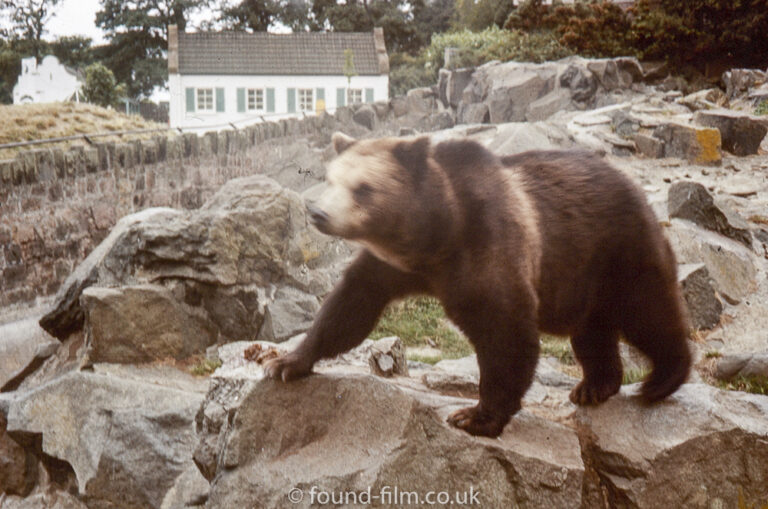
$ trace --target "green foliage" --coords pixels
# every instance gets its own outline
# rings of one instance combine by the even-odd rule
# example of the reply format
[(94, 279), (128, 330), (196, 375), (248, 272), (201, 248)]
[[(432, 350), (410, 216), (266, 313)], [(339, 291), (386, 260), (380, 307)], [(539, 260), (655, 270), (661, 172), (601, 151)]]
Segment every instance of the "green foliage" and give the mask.
[(39, 61), (45, 53), (44, 51), (47, 45), (42, 39), (46, 25), (53, 15), (53, 10), (61, 0), (0, 0), (0, 12), (4, 12), (10, 22), (12, 34), (16, 37), (30, 42), (33, 56)]
[(100, 63), (94, 63), (85, 68), (85, 84), (83, 87), (83, 94), (88, 102), (94, 104), (105, 107), (116, 107), (119, 105), (120, 93), (114, 76), (111, 70), (110, 70)]
[(719, 384), (720, 388), (728, 390), (741, 391), (755, 394), (768, 395), (768, 377), (756, 375), (752, 376), (741, 376), (741, 375), (727, 382), (720, 381)]
[[(458, 358), (473, 354), (473, 350), (467, 340), (448, 323), (441, 305), (436, 299), (426, 297), (408, 298), (392, 304), (386, 309), (370, 337), (374, 339), (391, 336), (399, 336), (406, 346), (421, 347), (433, 344), (442, 351), (442, 358)], [(421, 361), (429, 362), (431, 358), (427, 359)]]
[(768, 59), (768, 0), (690, 0), (683, 2), (676, 0), (638, 0), (632, 9), (634, 43), (642, 58), (667, 60), (675, 64), (690, 64), (702, 69), (713, 63), (726, 62), (730, 66), (763, 67)]
[(568, 338), (542, 334), (540, 337), (540, 356), (547, 357), (555, 357), (562, 364), (570, 366), (576, 366), (576, 361), (571, 346), (570, 341)]
[(240, 4), (232, 5), (225, 5), (222, 10), (219, 20), (224, 22), (226, 28), (232, 30), (244, 30), (249, 29), (255, 31), (266, 31), (276, 20), (279, 12), (279, 5), (273, 0), (241, 0)]
[(184, 30), (189, 13), (207, 4), (209, 0), (101, 0), (102, 9), (97, 13), (96, 24), (107, 32), (110, 43), (103, 62), (114, 74), (118, 81), (128, 84), (128, 94), (132, 97), (148, 97), (156, 86), (163, 86), (167, 79), (167, 61), (164, 53), (167, 48), (167, 29), (170, 24), (177, 24), (180, 30)]
[(640, 382), (648, 375), (650, 371), (645, 369), (631, 369), (623, 371), (622, 380), (622, 385), (626, 385), (635, 383)]
[(195, 376), (207, 376), (211, 374), (223, 364), (219, 359), (214, 360), (205, 358), (189, 367), (189, 372)]
[(50, 46), (50, 50), (59, 60), (63, 64), (73, 68), (83, 68), (94, 62), (95, 57), (91, 38), (80, 36), (63, 36), (56, 39)]
[(505, 28), (553, 34), (560, 44), (577, 54), (589, 57), (610, 57), (635, 54), (632, 43), (630, 18), (624, 10), (609, 0), (581, 2), (565, 5), (558, 2), (545, 6), (541, 0), (527, 0), (517, 9), (512, 11), (505, 23)]
[(768, 115), (768, 100), (763, 100), (755, 107), (754, 114), (760, 116), (764, 115)]

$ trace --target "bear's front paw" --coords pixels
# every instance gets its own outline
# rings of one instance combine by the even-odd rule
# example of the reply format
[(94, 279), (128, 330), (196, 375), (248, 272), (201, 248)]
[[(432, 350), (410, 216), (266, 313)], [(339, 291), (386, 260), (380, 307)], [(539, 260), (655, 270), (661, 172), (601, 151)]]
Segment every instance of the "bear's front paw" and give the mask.
[(621, 385), (621, 381), (620, 378), (614, 382), (590, 383), (586, 381), (581, 381), (570, 393), (569, 398), (573, 404), (582, 406), (595, 405), (602, 403), (615, 394), (619, 392)]
[(473, 435), (478, 436), (496, 437), (500, 435), (509, 418), (505, 418), (494, 415), (480, 409), (478, 404), (478, 406), (464, 408), (454, 412), (446, 419), (448, 423)]
[(281, 380), (285, 382), (307, 376), (311, 371), (313, 362), (306, 360), (302, 355), (292, 352), (270, 360), (264, 363), (264, 370), (267, 377)]

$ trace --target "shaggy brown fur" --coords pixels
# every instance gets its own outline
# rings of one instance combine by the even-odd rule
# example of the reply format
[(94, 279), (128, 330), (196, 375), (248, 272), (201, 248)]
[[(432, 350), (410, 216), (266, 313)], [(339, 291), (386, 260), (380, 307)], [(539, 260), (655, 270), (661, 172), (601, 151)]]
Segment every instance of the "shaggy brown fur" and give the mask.
[[(370, 333), (388, 302), (410, 294), (430, 294), (440, 299), (449, 317), (466, 333), (476, 350), (480, 371), (480, 400), (476, 406), (456, 411), (448, 421), (474, 435), (497, 436), (520, 405), (532, 381), (539, 351), (539, 331), (571, 336), (574, 352), (584, 371), (584, 378), (571, 393), (572, 402), (583, 405), (598, 404), (619, 391), (623, 372), (617, 344), (621, 334), (648, 357), (654, 365), (640, 392), (646, 402), (655, 402), (674, 392), (687, 377), (691, 361), (686, 341), (688, 329), (677, 282), (675, 257), (643, 195), (630, 180), (598, 158), (585, 152), (537, 151), (499, 158), (472, 141), (447, 141), (431, 147), (428, 138), (358, 141), (335, 135), (334, 142), (340, 154), (336, 170), (328, 170), (333, 185), (349, 186), (350, 203), (345, 205), (349, 217), (339, 218), (316, 206), (309, 205), (310, 216), (321, 231), (355, 240), (366, 246), (325, 302), (305, 340), (295, 351), (266, 364), (267, 375), (287, 381), (308, 374), (317, 359), (332, 357), (357, 345)], [(376, 175), (365, 168), (376, 165)]]

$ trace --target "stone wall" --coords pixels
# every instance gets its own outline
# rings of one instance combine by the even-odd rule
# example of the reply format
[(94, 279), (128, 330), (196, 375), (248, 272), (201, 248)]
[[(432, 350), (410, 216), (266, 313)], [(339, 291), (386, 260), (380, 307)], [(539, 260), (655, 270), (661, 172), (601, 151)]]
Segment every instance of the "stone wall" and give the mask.
[(277, 150), (281, 145), (314, 139), (317, 146), (326, 146), (332, 132), (342, 127), (334, 116), (321, 116), (262, 123), (243, 129), (209, 133), (200, 136), (193, 134), (120, 143), (95, 143), (91, 146), (63, 149), (38, 149), (20, 153), (14, 160), (0, 161), (0, 322), (9, 319), (55, 293), (68, 275), (107, 234), (120, 217), (148, 207), (163, 206), (190, 209), (197, 208), (225, 182), (235, 177), (264, 172), (265, 156), (296, 158), (296, 151)]

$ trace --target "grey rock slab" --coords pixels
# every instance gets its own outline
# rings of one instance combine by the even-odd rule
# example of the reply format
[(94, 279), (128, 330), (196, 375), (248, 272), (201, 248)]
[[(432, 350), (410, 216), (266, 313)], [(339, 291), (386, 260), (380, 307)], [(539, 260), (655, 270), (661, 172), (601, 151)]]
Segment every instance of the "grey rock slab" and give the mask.
[(43, 452), (71, 465), (76, 476), (80, 493), (89, 506), (148, 507), (159, 507), (165, 494), (189, 463), (195, 444), (193, 418), (203, 399), (203, 394), (99, 374), (73, 371), (40, 387), (21, 394), (8, 405), (8, 433), (41, 434)]
[(26, 375), (41, 365), (44, 360), (54, 354), (60, 343), (48, 334), (40, 327), (35, 318), (0, 325), (0, 391), (11, 390), (19, 385)]

